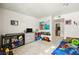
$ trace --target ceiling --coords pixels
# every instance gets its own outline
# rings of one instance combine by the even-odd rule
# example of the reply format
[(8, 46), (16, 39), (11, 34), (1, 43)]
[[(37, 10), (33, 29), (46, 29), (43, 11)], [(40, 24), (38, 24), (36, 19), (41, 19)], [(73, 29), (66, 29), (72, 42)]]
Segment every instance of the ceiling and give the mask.
[(0, 3), (0, 7), (8, 9), (16, 12), (24, 14), (35, 17), (40, 18), (52, 15), (53, 16), (55, 16), (63, 14), (72, 12), (79, 11), (79, 4), (77, 3), (2, 3), (1, 5)]

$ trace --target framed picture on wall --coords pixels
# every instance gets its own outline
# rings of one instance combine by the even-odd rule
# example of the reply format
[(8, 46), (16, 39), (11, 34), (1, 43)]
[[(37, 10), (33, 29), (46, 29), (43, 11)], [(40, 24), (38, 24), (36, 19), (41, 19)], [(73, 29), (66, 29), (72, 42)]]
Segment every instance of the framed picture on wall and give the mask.
[(66, 20), (66, 24), (69, 25), (71, 25), (71, 20)]
[(18, 25), (18, 21), (16, 20), (11, 20), (11, 25), (19, 26)]

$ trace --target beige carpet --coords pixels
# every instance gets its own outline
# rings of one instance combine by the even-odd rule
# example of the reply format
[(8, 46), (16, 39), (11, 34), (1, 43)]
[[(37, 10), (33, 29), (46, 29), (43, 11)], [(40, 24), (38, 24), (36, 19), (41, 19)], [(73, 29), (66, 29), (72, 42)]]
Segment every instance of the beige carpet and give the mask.
[(59, 42), (50, 42), (42, 41), (38, 40), (40, 41), (33, 42), (29, 44), (27, 44), (23, 46), (19, 47), (15, 49), (13, 49), (14, 55), (51, 55), (51, 52), (57, 47)]

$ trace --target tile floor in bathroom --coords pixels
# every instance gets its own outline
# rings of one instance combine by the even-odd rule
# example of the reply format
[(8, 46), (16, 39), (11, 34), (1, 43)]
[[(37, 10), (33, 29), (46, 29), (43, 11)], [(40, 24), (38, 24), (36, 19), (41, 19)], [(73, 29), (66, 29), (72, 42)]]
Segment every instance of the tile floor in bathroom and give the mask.
[(58, 40), (54, 42), (50, 42), (38, 40), (38, 41), (33, 42), (20, 47), (13, 49), (14, 55), (51, 55), (51, 53), (59, 44), (61, 40), (58, 41)]

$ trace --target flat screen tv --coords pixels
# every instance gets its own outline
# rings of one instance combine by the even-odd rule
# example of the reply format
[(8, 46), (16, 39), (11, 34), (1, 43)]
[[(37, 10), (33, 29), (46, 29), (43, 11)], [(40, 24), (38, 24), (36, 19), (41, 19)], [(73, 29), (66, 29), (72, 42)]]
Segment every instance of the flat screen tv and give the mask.
[(33, 32), (32, 28), (27, 28), (26, 31), (26, 33), (30, 33)]

